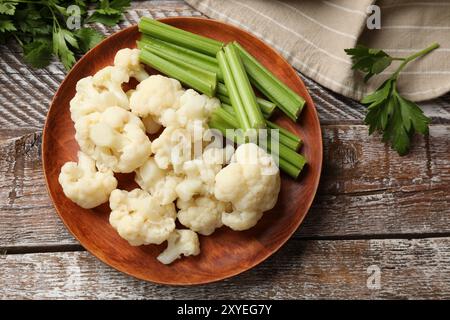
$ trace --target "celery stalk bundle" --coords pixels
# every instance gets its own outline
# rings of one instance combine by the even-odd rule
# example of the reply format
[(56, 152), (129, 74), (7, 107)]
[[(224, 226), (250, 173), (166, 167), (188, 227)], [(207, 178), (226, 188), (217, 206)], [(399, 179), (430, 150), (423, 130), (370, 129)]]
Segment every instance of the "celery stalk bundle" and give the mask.
[[(302, 143), (301, 139), (289, 131), (268, 120), (274, 112), (278, 108), (294, 121), (297, 120), (305, 103), (304, 99), (289, 88), (245, 50), (241, 45), (236, 42), (226, 44), (212, 39), (188, 32), (143, 16), (139, 23), (139, 30), (143, 34), (137, 46), (141, 49), (140, 58), (142, 62), (190, 87), (211, 97), (217, 97), (222, 102), (222, 107), (214, 111), (209, 123), (210, 127), (217, 129), (225, 134), (226, 129), (258, 130), (267, 128), (270, 136), (271, 130), (278, 130), (279, 138), (278, 154), (280, 168), (296, 179), (306, 162), (305, 158), (297, 152)], [(256, 96), (252, 86), (256, 87), (268, 100)], [(246, 143), (245, 139), (238, 137), (234, 139), (236, 143)], [(274, 150), (268, 141), (261, 141), (260, 144), (267, 144), (267, 149)]]

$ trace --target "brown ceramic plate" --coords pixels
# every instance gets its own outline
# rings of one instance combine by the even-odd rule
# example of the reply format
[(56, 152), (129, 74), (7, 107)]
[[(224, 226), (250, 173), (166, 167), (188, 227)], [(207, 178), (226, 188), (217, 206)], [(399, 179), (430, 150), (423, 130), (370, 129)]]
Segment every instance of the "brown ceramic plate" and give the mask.
[[(168, 266), (163, 265), (156, 260), (157, 255), (164, 249), (165, 243), (159, 246), (153, 245), (133, 247), (120, 237), (108, 222), (110, 210), (108, 203), (91, 210), (83, 209), (65, 197), (57, 179), (61, 166), (68, 161), (76, 161), (79, 148), (74, 138), (75, 130), (70, 117), (69, 102), (74, 95), (77, 81), (84, 77), (92, 75), (100, 69), (113, 63), (114, 54), (121, 48), (134, 47), (139, 35), (137, 26), (130, 27), (111, 36), (87, 53), (73, 68), (62, 83), (54, 97), (47, 116), (43, 137), (43, 164), (48, 190), (59, 215), (69, 230), (88, 251), (107, 264), (125, 273), (144, 280), (165, 284), (180, 285), (189, 285), (206, 283), (216, 281), (236, 275), (255, 266), (270, 256), (282, 246), (297, 229), (309, 210), (318, 186), (322, 162), (322, 138), (318, 117), (312, 100), (305, 86), (291, 66), (276, 51), (260, 40), (237, 27), (213, 20), (181, 17), (162, 19), (161, 21), (186, 30), (226, 42), (237, 40), (253, 55), (307, 101), (298, 124), (293, 123), (283, 116), (278, 116), (277, 122), (297, 132), (305, 142), (301, 152), (307, 157), (308, 164), (297, 182), (283, 174), (281, 190), (277, 205), (271, 212), (265, 214), (256, 227), (244, 232), (235, 232), (225, 227), (219, 228), (211, 237), (200, 236), (201, 252), (199, 256), (180, 259)], [(134, 189), (133, 175), (118, 175), (120, 189)]]

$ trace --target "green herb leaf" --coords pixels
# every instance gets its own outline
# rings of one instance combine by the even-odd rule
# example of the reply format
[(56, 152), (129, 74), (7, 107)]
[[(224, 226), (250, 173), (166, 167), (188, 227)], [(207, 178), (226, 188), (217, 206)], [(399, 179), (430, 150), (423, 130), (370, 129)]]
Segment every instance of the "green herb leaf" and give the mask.
[[(0, 43), (4, 43), (9, 39), (13, 38), (22, 46), (25, 61), (35, 67), (42, 67), (51, 60), (52, 53), (58, 57), (68, 70), (75, 61), (75, 53), (84, 53), (100, 41), (103, 37), (100, 33), (92, 29), (82, 28), (78, 30), (69, 30), (65, 27), (67, 18), (73, 11), (66, 10), (72, 5), (77, 5), (80, 9), (80, 20), (85, 23), (88, 17), (87, 8), (93, 9), (94, 13), (91, 17), (91, 22), (103, 23), (109, 26), (117, 24), (123, 17), (123, 12), (130, 4), (130, 0), (92, 0), (88, 1), (80, 0), (0, 0)], [(54, 48), (50, 52), (48, 47)]]
[(74, 35), (71, 31), (65, 29), (61, 29), (62, 34), (63, 32), (64, 38), (72, 47), (79, 49), (77, 40)]
[(400, 73), (407, 64), (417, 58), (427, 54), (440, 46), (435, 43), (426, 48), (405, 58), (393, 58), (380, 49), (374, 49), (359, 45), (351, 49), (345, 49), (345, 53), (352, 56), (353, 64), (352, 68), (366, 73), (366, 81), (375, 74), (379, 74), (389, 66), (393, 60), (400, 60), (402, 62), (395, 72), (374, 92), (368, 95), (361, 100), (362, 103), (368, 106), (365, 122), (369, 127), (369, 135), (376, 131), (383, 133), (383, 141), (391, 144), (392, 148), (396, 150), (400, 155), (406, 154), (410, 148), (411, 138), (415, 133), (427, 134), (430, 119), (426, 117), (418, 105), (413, 102), (402, 97), (397, 90), (397, 80)]
[(96, 30), (91, 28), (82, 28), (76, 31), (75, 32), (75, 36), (78, 40), (78, 42), (80, 49), (84, 52), (88, 51), (101, 41), (104, 37), (103, 35)]
[(13, 21), (5, 17), (0, 16), (0, 32), (16, 31), (17, 30), (15, 26), (14, 25)]
[(122, 20), (123, 16), (122, 14), (126, 8), (130, 6), (130, 0), (115, 0), (111, 1), (107, 0), (100, 0), (100, 8), (95, 11), (87, 20), (87, 22), (98, 22), (104, 24), (108, 26), (112, 26), (116, 24)]
[(17, 3), (14, 1), (1, 1), (0, 4), (0, 14), (13, 15), (14, 15), (16, 8)]
[(65, 33), (63, 29), (59, 29), (59, 30), (53, 33), (53, 53), (58, 56), (66, 69), (69, 70), (75, 62), (75, 58), (73, 53), (68, 47), (66, 43), (65, 34)]
[(131, 0), (112, 0), (110, 3), (110, 7), (120, 11), (123, 12), (127, 8), (130, 6)]
[(383, 51), (379, 49), (371, 49), (362, 45), (358, 45), (354, 48), (350, 49), (345, 49), (345, 52), (352, 57), (353, 64), (352, 69), (359, 70), (367, 74), (363, 80), (367, 81), (374, 75), (380, 73), (390, 66), (393, 60), (393, 58)]
[(101, 14), (97, 12), (94, 12), (86, 21), (86, 23), (91, 23), (95, 22), (103, 24), (107, 26), (113, 26), (120, 22), (122, 19), (122, 14), (107, 15)]
[(47, 40), (36, 40), (32, 42), (23, 46), (24, 56), (25, 61), (35, 68), (41, 68), (46, 66), (50, 63), (52, 51), (52, 43)]
[(397, 91), (396, 86), (396, 80), (389, 79), (372, 94), (364, 98), (361, 102), (365, 104), (370, 104), (365, 119), (365, 123), (369, 125), (369, 134), (378, 131), (383, 133), (383, 141), (390, 143), (395, 150), (401, 155), (407, 154), (410, 146), (410, 139), (415, 132), (425, 134), (428, 130), (428, 125), (430, 121), (423, 113), (421, 109), (413, 102), (401, 97)]
[(29, 6), (24, 9), (18, 10), (14, 17), (16, 21), (18, 28), (22, 33), (32, 35), (30, 36), (43, 35), (50, 35), (52, 31), (52, 19), (46, 19), (42, 17), (40, 10), (39, 10), (32, 6)]

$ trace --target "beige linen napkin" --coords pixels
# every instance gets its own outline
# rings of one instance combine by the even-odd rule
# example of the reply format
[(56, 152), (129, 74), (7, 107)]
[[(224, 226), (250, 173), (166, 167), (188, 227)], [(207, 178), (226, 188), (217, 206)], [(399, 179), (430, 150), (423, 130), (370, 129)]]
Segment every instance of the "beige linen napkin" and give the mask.
[[(326, 1), (312, 0), (285, 1), (267, 0), (185, 0), (190, 4), (209, 17), (235, 24), (251, 32), (271, 45), (284, 55), (297, 70), (329, 89), (355, 99), (360, 99), (369, 92), (374, 90), (399, 64), (395, 63), (381, 75), (375, 77), (365, 86), (360, 73), (351, 70), (351, 59), (345, 54), (344, 49), (354, 47), (358, 42), (374, 48), (381, 48), (393, 56), (406, 56), (422, 49), (434, 42), (439, 42), (441, 47), (431, 54), (408, 65), (401, 74), (399, 80), (399, 91), (408, 98), (417, 101), (434, 98), (450, 91), (450, 0), (431, 1), (407, 0), (330, 0)], [(372, 5), (379, 6), (381, 14), (381, 29), (369, 30), (366, 25), (367, 18), (372, 12), (367, 8)]]

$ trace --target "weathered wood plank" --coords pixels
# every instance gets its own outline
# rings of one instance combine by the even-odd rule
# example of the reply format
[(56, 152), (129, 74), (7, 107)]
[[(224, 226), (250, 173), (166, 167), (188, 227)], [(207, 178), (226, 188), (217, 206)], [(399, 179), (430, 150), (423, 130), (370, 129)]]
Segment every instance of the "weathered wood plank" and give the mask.
[[(364, 299), (393, 298), (450, 298), (450, 238), (433, 238), (435, 239), (393, 240), (350, 240), (344, 241), (292, 240), (275, 255), (259, 266), (237, 277), (217, 283), (196, 287), (173, 287), (156, 285), (137, 280), (122, 274), (103, 264), (86, 252), (43, 253), (19, 255), (6, 255), (0, 258), (0, 298), (5, 299), (23, 298), (28, 299), (48, 298), (53, 299), (71, 298), (88, 299), (166, 299), (288, 299), (337, 298)], [(367, 286), (369, 265), (380, 270), (379, 290), (374, 282), (370, 290)]]
[[(392, 235), (450, 234), (450, 126), (445, 125), (431, 126), (429, 138), (418, 138), (410, 156), (400, 157), (380, 142), (378, 137), (368, 137), (366, 126), (328, 125), (323, 127), (325, 151), (323, 175), (318, 195), (312, 209), (303, 225), (294, 237), (350, 237)], [(0, 143), (0, 248), (10, 248), (32, 246), (76, 244), (59, 220), (47, 195), (40, 158), (41, 134), (30, 131), (0, 130), (0, 137), (5, 137)]]

